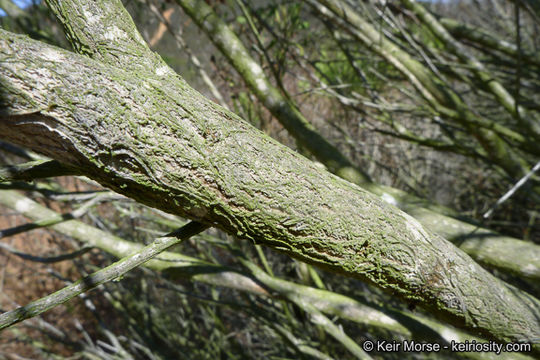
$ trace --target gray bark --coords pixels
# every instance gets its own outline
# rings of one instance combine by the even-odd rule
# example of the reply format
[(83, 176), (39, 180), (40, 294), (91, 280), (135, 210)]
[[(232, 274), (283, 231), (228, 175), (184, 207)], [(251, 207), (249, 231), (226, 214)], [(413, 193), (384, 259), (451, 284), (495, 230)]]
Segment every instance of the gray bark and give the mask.
[(358, 187), (323, 170), (308, 160), (260, 132), (233, 114), (205, 99), (164, 65), (133, 72), (36, 42), (1, 30), (0, 35), (0, 133), (2, 138), (50, 156), (82, 171), (89, 177), (118, 192), (151, 206), (217, 227), (240, 238), (263, 244), (310, 263), (370, 282), (410, 301), (416, 302), (455, 324), (476, 330), (501, 341), (530, 340), (540, 333), (538, 320), (540, 314), (538, 301), (493, 277), (465, 254), (443, 239), (428, 232), (413, 218)]
[(458, 243), (459, 247), (484, 266), (536, 280), (540, 280), (540, 247), (534, 244), (503, 236), (445, 215), (455, 215), (452, 211), (441, 206), (430, 204), (425, 200), (417, 198), (397, 189), (376, 184), (350, 164), (344, 155), (329, 157), (328, 153), (339, 153), (337, 149), (328, 144), (320, 135), (313, 136), (314, 129), (294, 106), (270, 83), (259, 64), (250, 56), (249, 52), (240, 40), (206, 3), (201, 0), (175, 0), (207, 35), (240, 75), (247, 85), (257, 97), (288, 131), (294, 137), (310, 151), (316, 159), (322, 163), (333, 173), (379, 196), (413, 216), (429, 229), (449, 240)]
[[(435, 341), (442, 344), (450, 344), (452, 340), (462, 342), (475, 340), (480, 343), (485, 340), (414, 313), (392, 309), (376, 309), (357, 300), (337, 293), (302, 285), (281, 279), (267, 274), (251, 262), (241, 260), (253, 275), (174, 252), (164, 252), (147, 262), (143, 266), (160, 271), (166, 271), (172, 278), (187, 277), (194, 281), (237, 290), (259, 296), (272, 296), (276, 295), (299, 304), (306, 303), (325, 314), (355, 322), (369, 330), (372, 336), (383, 336), (387, 338), (390, 333), (397, 340), (410, 339)], [(118, 258), (122, 258), (141, 250), (142, 245), (118, 237), (77, 220), (67, 220), (49, 226), (60, 233), (71, 237), (89, 246), (97, 247)], [(0, 190), (0, 203), (37, 222), (43, 223), (47, 219), (56, 219), (61, 215), (12, 190)], [(458, 353), (460, 357), (475, 359), (494, 359), (496, 355), (488, 353)], [(520, 354), (514, 354), (516, 359), (531, 359), (531, 357)]]

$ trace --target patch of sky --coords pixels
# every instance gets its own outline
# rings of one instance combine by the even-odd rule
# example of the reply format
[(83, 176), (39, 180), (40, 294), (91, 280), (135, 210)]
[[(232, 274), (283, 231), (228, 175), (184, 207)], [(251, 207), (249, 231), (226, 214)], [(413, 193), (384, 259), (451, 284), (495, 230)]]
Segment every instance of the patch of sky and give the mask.
[[(18, 7), (23, 9), (28, 7), (34, 4), (38, 4), (42, 1), (40, 0), (6, 0), (8, 1), (12, 1)], [(5, 11), (0, 8), (0, 16), (6, 16), (6, 15)]]

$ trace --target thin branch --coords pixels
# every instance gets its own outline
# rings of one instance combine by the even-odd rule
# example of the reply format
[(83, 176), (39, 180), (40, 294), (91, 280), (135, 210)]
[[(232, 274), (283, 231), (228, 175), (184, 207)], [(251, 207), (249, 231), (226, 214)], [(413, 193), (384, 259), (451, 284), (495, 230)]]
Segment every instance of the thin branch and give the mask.
[(521, 187), (532, 177), (534, 173), (540, 169), (540, 161), (524, 176), (507, 192), (500, 198), (498, 200), (485, 214), (484, 212), (483, 218), (485, 219), (489, 218), (497, 207), (498, 207), (507, 200)]
[(27, 13), (23, 10), (12, 1), (10, 0), (0, 0), (0, 9), (4, 10), (5, 13), (10, 17), (14, 17), (14, 18), (23, 16)]
[(228, 109), (229, 108), (223, 96), (202, 65), (200, 61), (187, 45), (182, 36), (182, 34), (174, 30), (170, 21), (170, 14), (169, 9), (167, 14), (161, 12), (154, 3), (149, 0), (143, 0), (158, 19), (174, 38), (178, 47), (184, 51), (188, 56), (189, 59), (198, 71), (203, 81), (219, 104)]
[(209, 227), (204, 224), (196, 222), (191, 222), (181, 228), (164, 236), (159, 238), (133, 255), (126, 257), (110, 265), (105, 268), (95, 272), (56, 292), (11, 311), (6, 312), (0, 315), (0, 330), (4, 329), (17, 323), (40, 314), (56, 306), (66, 302), (76, 296), (111, 280), (119, 278), (127, 272), (144, 263), (170, 247), (177, 244), (186, 239), (205, 230)]
[(0, 243), (0, 248), (8, 251), (12, 254), (17, 256), (23, 259), (35, 262), (46, 263), (54, 263), (73, 259), (77, 257), (81, 256), (90, 251), (94, 247), (85, 246), (75, 251), (65, 254), (55, 256), (47, 257), (42, 257), (22, 252), (5, 243)]
[[(416, 14), (422, 22), (446, 47), (449, 51), (458, 57), (460, 61), (470, 66), (472, 71), (478, 79), (485, 83), (488, 90), (494, 96), (498, 103), (504, 107), (525, 129), (529, 130), (531, 138), (540, 139), (540, 128), (535, 119), (520, 106), (515, 99), (496, 78), (477, 58), (455, 39), (446, 30), (428, 10), (419, 3), (409, 0), (401, 0), (401, 3)], [(519, 23), (516, 25), (519, 37)]]
[(455, 38), (467, 40), (470, 43), (488, 50), (494, 50), (508, 55), (515, 58), (520, 57), (523, 61), (540, 67), (540, 53), (528, 51), (526, 49), (518, 48), (517, 45), (498, 38), (492, 35), (483, 29), (459, 22), (453, 19), (447, 18), (440, 18), (439, 21)]
[(0, 167), (0, 182), (15, 181), (19, 180), (30, 181), (36, 179), (72, 175), (80, 175), (79, 171), (71, 167), (69, 167), (55, 160), (38, 160), (21, 164), (4, 166)]

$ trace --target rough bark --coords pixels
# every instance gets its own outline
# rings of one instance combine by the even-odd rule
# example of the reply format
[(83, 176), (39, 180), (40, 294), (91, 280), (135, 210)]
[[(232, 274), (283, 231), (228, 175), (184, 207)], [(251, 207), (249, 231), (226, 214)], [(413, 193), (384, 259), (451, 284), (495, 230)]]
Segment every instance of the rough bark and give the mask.
[(310, 263), (370, 282), (410, 301), (416, 302), (455, 324), (473, 329), (501, 341), (530, 340), (538, 336), (540, 307), (536, 299), (496, 279), (453, 245), (424, 229), (416, 220), (360, 188), (321, 169), (315, 164), (260, 132), (233, 114), (209, 101), (192, 89), (179, 77), (160, 67), (134, 73), (0, 30), (0, 133), (2, 138), (45, 154), (83, 171), (87, 176), (116, 191), (151, 206), (217, 227), (240, 238), (263, 244)]
[[(196, 0), (175, 0), (205, 33), (238, 72), (246, 84), (289, 132), (295, 138), (309, 149), (319, 149), (311, 152), (317, 160), (326, 165), (331, 172), (370, 191), (412, 215), (426, 227), (452, 241), (459, 243), (459, 247), (483, 265), (529, 278), (540, 280), (540, 247), (533, 244), (506, 237), (504, 243), (498, 241), (503, 237), (486, 229), (479, 229), (475, 226), (448, 216), (452, 211), (441, 206), (434, 205), (400, 190), (374, 183), (366, 176), (360, 173), (347, 161), (345, 156), (341, 154), (329, 162), (329, 157), (321, 154), (321, 149), (326, 148), (319, 143), (327, 141), (319, 135), (315, 137), (311, 135), (315, 130), (309, 125), (310, 130), (306, 131), (305, 127), (308, 122), (294, 106), (282, 96), (278, 89), (270, 83), (260, 66), (252, 57), (241, 41), (227, 25), (224, 21), (219, 18), (211, 8), (202, 1)], [(309, 144), (303, 141), (304, 137), (309, 140)], [(340, 152), (333, 148), (332, 152)], [(500, 243), (501, 251), (497, 250)]]
[[(242, 260), (253, 275), (226, 267), (217, 265), (175, 252), (164, 252), (147, 262), (143, 266), (160, 271), (164, 271), (173, 278), (186, 277), (194, 281), (237, 290), (259, 296), (279, 296), (297, 303), (307, 303), (323, 313), (352, 321), (368, 329), (372, 336), (393, 337), (400, 340), (407, 339), (428, 340), (448, 344), (452, 341), (464, 342), (474, 340), (480, 343), (484, 340), (438, 322), (410, 312), (404, 312), (387, 308), (378, 309), (344, 295), (291, 282), (269, 275), (250, 262)], [(67, 220), (50, 226), (56, 231), (73, 238), (83, 243), (100, 249), (118, 258), (123, 258), (142, 249), (142, 245), (118, 237), (77, 220)], [(0, 190), (0, 203), (37, 222), (42, 222), (46, 219), (57, 218), (61, 215), (12, 190)], [(494, 355), (487, 353), (460, 353), (457, 355), (473, 359), (493, 359)], [(526, 355), (514, 354), (517, 359), (532, 359)]]
[(280, 122), (298, 142), (313, 154), (315, 158), (327, 167), (333, 173), (354, 183), (369, 182), (369, 177), (353, 165), (340, 151), (327, 141), (286, 97), (281, 94), (280, 90), (271, 84), (260, 65), (250, 55), (248, 51), (234, 33), (215, 13), (204, 1), (182, 0), (176, 1), (197, 24), (208, 34), (210, 39), (240, 74), (250, 89), (264, 105)]

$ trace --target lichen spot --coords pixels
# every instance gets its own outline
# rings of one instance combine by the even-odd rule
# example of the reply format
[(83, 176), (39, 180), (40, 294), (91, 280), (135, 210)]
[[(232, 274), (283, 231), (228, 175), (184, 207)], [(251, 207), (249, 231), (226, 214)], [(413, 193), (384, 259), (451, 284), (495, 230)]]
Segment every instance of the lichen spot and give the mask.
[(127, 254), (131, 253), (135, 250), (137, 250), (126, 242), (116, 242), (114, 246), (114, 250), (116, 250), (118, 254), (122, 256), (126, 256)]
[(22, 200), (18, 200), (15, 204), (15, 210), (20, 213), (24, 213), (30, 210), (31, 210), (34, 205), (34, 203), (32, 200), (28, 199), (20, 199)]
[(390, 317), (380, 313), (373, 311), (369, 311), (366, 313), (366, 317), (375, 322), (382, 324), (393, 326), (395, 327), (400, 325), (397, 321)]
[[(230, 52), (234, 55), (239, 55), (238, 52), (242, 52), (243, 49), (245, 53), (245, 51), (243, 48), (236, 39), (232, 35), (227, 33), (227, 35), (221, 37), (224, 39), (223, 43), (229, 44), (229, 48)], [(213, 31), (213, 26), (212, 29)], [(244, 55), (246, 54), (241, 54)]]
[(110, 40), (116, 40), (120, 38), (125, 38), (128, 36), (127, 35), (124, 31), (119, 28), (115, 26), (112, 26), (110, 30), (104, 33), (104, 38)]
[(262, 67), (261, 69), (260, 65), (253, 61), (249, 64), (249, 66), (251, 71), (253, 75), (257, 77), (261, 77), (263, 74)]
[(53, 62), (62, 62), (65, 58), (63, 54), (56, 50), (49, 48), (45, 48), (47, 49), (43, 50), (42, 57), (47, 60)]
[(381, 199), (385, 202), (390, 204), (396, 206), (398, 205), (398, 201), (391, 195), (387, 193), (383, 193), (381, 197)]
[(314, 160), (313, 162), (313, 166), (314, 164), (316, 168), (317, 167), (320, 170), (327, 170), (326, 166), (322, 163)]
[(92, 25), (99, 22), (101, 18), (101, 17), (99, 14), (90, 12), (91, 11), (84, 10), (83, 13), (86, 20), (89, 25)]
[(539, 270), (538, 267), (531, 263), (526, 265), (521, 269), (523, 273), (532, 275), (537, 274)]
[(35, 69), (35, 76), (36, 80), (34, 84), (33, 85), (35, 90), (38, 91), (48, 91), (48, 89), (55, 86), (56, 82), (52, 74), (48, 69), (45, 68)]
[(161, 76), (165, 75), (168, 71), (168, 67), (166, 66), (160, 66), (162, 67), (158, 67), (155, 72), (156, 72), (156, 75)]

